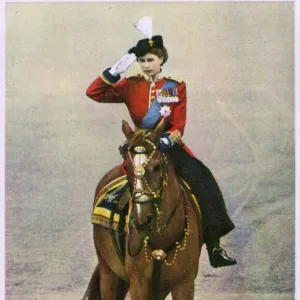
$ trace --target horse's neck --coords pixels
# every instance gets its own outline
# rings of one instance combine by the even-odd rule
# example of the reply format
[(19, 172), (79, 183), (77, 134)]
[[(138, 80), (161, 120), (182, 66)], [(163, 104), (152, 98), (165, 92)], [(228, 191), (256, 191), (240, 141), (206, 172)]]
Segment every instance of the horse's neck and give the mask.
[(168, 248), (168, 245), (172, 245), (176, 241), (180, 240), (184, 232), (185, 224), (185, 218), (184, 197), (179, 183), (176, 177), (175, 172), (171, 164), (168, 167), (168, 175), (167, 186), (164, 187), (163, 194), (163, 198), (161, 204), (160, 211), (161, 209), (160, 225), (164, 224), (164, 229), (161, 233), (158, 238), (160, 244), (161, 246), (163, 242), (164, 248)]
[(169, 162), (168, 167), (168, 172), (167, 184), (164, 188), (163, 193), (164, 200), (162, 202), (163, 208), (169, 211), (176, 208), (176, 205), (178, 204), (178, 200), (182, 202), (178, 206), (182, 206), (183, 202), (181, 198), (182, 198), (182, 193), (180, 185), (176, 175), (175, 172), (173, 165)]

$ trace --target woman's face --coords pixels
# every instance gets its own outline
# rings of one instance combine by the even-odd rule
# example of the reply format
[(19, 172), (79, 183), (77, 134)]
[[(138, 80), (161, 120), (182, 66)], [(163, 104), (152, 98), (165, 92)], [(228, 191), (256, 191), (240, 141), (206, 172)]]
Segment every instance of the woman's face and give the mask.
[(163, 61), (163, 58), (159, 58), (159, 57), (153, 54), (152, 54), (149, 53), (144, 56), (138, 58), (138, 61), (141, 68), (144, 73), (148, 76), (154, 76), (160, 72), (161, 70), (161, 65)]

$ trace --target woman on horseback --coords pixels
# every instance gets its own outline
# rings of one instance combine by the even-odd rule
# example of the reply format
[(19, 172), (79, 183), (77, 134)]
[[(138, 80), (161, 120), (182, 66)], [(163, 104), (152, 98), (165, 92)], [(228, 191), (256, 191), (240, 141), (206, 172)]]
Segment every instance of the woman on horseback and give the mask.
[[(167, 152), (172, 160), (177, 174), (189, 184), (200, 206), (203, 220), (204, 232), (204, 240), (206, 244), (210, 262), (214, 268), (236, 264), (236, 260), (229, 257), (224, 249), (220, 245), (220, 238), (230, 232), (235, 227), (228, 215), (221, 191), (214, 177), (208, 168), (194, 156), (192, 152), (184, 145), (181, 139), (183, 135), (186, 121), (186, 85), (182, 80), (164, 75), (162, 71), (162, 67), (168, 59), (168, 53), (163, 43), (163, 39), (161, 35), (152, 36), (152, 32), (148, 38), (138, 41), (137, 45), (133, 47), (111, 68), (106, 69), (102, 74), (91, 83), (86, 92), (87, 97), (101, 103), (125, 103), (129, 111), (133, 122), (137, 127), (150, 130), (154, 128), (163, 117), (166, 122), (166, 132), (160, 140), (160, 147), (161, 151)], [(121, 78), (120, 74), (125, 72), (136, 59), (139, 64), (143, 74)]]

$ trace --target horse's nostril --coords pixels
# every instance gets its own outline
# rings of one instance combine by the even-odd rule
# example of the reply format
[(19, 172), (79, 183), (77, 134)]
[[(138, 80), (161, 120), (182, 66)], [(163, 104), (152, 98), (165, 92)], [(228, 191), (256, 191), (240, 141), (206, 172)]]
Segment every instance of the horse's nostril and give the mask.
[(149, 227), (152, 221), (152, 217), (150, 215), (148, 216), (147, 216), (143, 218), (139, 218), (135, 219), (134, 223), (135, 227), (139, 230), (147, 230), (151, 227)]

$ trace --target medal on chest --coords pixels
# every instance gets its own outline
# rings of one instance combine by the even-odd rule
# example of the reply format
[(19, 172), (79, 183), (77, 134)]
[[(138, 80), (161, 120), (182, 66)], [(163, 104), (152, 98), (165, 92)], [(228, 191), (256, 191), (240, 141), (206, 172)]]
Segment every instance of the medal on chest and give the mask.
[(179, 101), (177, 94), (177, 89), (175, 88), (168, 88), (164, 89), (157, 89), (156, 92), (156, 98), (158, 103), (175, 103)]
[(169, 116), (170, 116), (171, 112), (171, 110), (169, 106), (167, 105), (165, 105), (161, 107), (160, 110), (160, 115), (165, 118)]

